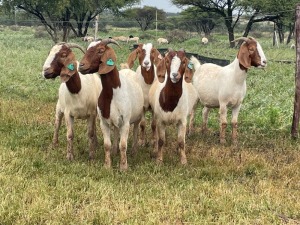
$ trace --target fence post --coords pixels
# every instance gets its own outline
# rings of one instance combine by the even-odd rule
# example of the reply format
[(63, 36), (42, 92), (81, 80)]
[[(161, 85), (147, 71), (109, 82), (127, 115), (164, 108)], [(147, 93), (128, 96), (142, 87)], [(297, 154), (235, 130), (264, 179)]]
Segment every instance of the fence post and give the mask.
[(300, 109), (300, 4), (297, 4), (296, 9), (296, 20), (295, 31), (296, 35), (295, 39), (296, 49), (296, 55), (295, 84), (295, 90), (294, 109), (292, 125), (291, 134), (293, 138), (297, 138), (298, 136), (299, 117)]

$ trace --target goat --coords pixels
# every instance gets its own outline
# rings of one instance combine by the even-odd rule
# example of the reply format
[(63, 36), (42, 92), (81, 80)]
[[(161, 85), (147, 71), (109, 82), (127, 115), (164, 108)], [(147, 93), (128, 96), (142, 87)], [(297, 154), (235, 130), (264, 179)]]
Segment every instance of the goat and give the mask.
[(188, 115), (191, 113), (198, 99), (197, 92), (191, 83), (193, 74), (193, 66), (189, 61), (185, 54), (184, 50), (176, 51), (170, 50), (157, 67), (157, 72), (158, 78), (151, 87), (149, 92), (150, 104), (154, 111), (154, 117), (156, 124), (156, 142), (154, 152), (156, 155), (156, 159), (157, 163), (161, 163), (163, 160), (163, 147), (165, 140), (165, 129), (167, 124), (177, 124), (178, 128), (178, 149), (180, 153), (180, 158), (181, 164), (186, 164), (187, 162), (185, 151), (185, 140), (187, 120)]
[(133, 136), (133, 153), (135, 153), (137, 148), (138, 126), (143, 114), (143, 93), (141, 88), (138, 84), (132, 77), (127, 75), (132, 70), (126, 69), (118, 71), (116, 67), (116, 55), (112, 47), (107, 46), (110, 42), (119, 46), (117, 42), (112, 39), (106, 39), (101, 41), (93, 42), (89, 45), (85, 54), (80, 63), (79, 69), (83, 74), (97, 72), (100, 76), (101, 81), (103, 88), (98, 100), (98, 110), (100, 118), (100, 124), (104, 139), (105, 157), (105, 168), (111, 168), (111, 159), (110, 155), (111, 149), (110, 128), (116, 129), (119, 133), (120, 140), (119, 144), (120, 154), (120, 170), (123, 171), (128, 169), (126, 150), (127, 152), (127, 143), (130, 125), (130, 124), (134, 123)]
[(63, 116), (65, 116), (65, 120), (67, 128), (67, 159), (71, 160), (74, 158), (73, 149), (73, 143), (74, 135), (73, 128), (74, 118), (87, 119), (88, 126), (89, 148), (89, 155), (90, 159), (94, 158), (95, 151), (97, 140), (96, 132), (97, 104), (99, 95), (102, 88), (101, 83), (97, 74), (90, 74), (86, 76), (82, 76), (78, 71), (77, 66), (80, 64), (76, 60), (71, 48), (75, 47), (85, 52), (79, 45), (70, 43), (61, 43), (53, 46), (43, 66), (42, 75), (47, 79), (53, 79), (60, 76), (62, 82), (59, 89), (59, 98), (56, 105), (55, 124), (55, 129), (53, 137), (53, 145), (55, 148), (58, 144), (58, 136), (59, 130)]
[(139, 41), (139, 37), (135, 37), (131, 35), (127, 38), (127, 44), (129, 41), (138, 43)]
[(207, 44), (208, 43), (208, 39), (205, 37), (204, 36), (201, 40), (202, 45), (203, 44)]
[(157, 40), (158, 44), (163, 44), (161, 43), (168, 44), (169, 43), (167, 39), (163, 38), (158, 38)]
[(204, 106), (202, 114), (203, 116), (203, 122), (202, 129), (204, 132), (207, 130), (208, 114), (211, 108), (219, 108), (220, 120), (220, 143), (226, 143), (225, 136), (225, 130), (227, 126), (227, 107), (232, 107), (232, 138), (233, 144), (237, 145), (237, 138), (238, 116), (241, 106), (241, 105), (246, 93), (246, 82), (247, 72), (252, 66), (262, 68), (266, 66), (267, 61), (261, 46), (258, 41), (251, 37), (247, 38), (244, 37), (238, 38), (233, 42), (244, 41), (240, 48), (234, 61), (228, 65), (223, 67), (210, 63), (200, 65), (199, 61), (194, 56), (190, 59), (194, 63), (196, 71), (193, 77), (193, 84), (197, 89), (200, 101)]
[(127, 37), (125, 36), (116, 36), (111, 38), (114, 40), (117, 41), (127, 42)]
[(94, 37), (90, 36), (86, 36), (81, 39), (86, 42), (90, 42), (94, 41)]
[[(140, 85), (143, 91), (144, 101), (144, 111), (143, 116), (141, 120), (140, 126), (141, 130), (140, 145), (144, 145), (146, 141), (145, 138), (145, 114), (147, 110), (150, 110), (149, 106), (149, 92), (150, 88), (153, 83), (157, 78), (156, 73), (156, 65), (161, 61), (162, 57), (160, 53), (157, 49), (153, 47), (152, 43), (145, 44), (139, 44), (137, 48), (128, 55), (127, 64), (121, 64), (121, 68), (126, 68), (126, 66), (124, 65), (128, 65), (128, 68), (133, 68), (134, 62), (138, 57), (139, 65), (136, 70), (137, 77), (137, 81)], [(152, 109), (151, 112), (152, 114)]]

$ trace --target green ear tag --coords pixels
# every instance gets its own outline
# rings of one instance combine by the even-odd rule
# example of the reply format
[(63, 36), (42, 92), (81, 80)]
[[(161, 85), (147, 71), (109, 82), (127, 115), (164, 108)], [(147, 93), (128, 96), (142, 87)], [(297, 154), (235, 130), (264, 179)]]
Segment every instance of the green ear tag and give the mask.
[(188, 67), (189, 69), (193, 69), (193, 63), (191, 62), (189, 62)]
[(70, 70), (73, 71), (74, 69), (74, 65), (75, 64), (71, 63), (66, 67)]
[(114, 61), (112, 59), (108, 59), (106, 63), (107, 65), (112, 66), (114, 65)]

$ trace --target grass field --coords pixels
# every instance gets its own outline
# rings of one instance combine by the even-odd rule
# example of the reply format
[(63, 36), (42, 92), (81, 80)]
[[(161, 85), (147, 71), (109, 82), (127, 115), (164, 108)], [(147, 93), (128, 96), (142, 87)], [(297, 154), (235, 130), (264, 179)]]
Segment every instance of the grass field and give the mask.
[[(186, 141), (187, 148), (188, 165), (181, 167), (176, 150), (176, 132), (175, 127), (168, 128), (168, 145), (164, 154), (164, 164), (159, 166), (148, 157), (152, 147), (141, 147), (136, 158), (128, 156), (130, 170), (121, 174), (118, 169), (119, 157), (113, 158), (113, 170), (103, 169), (104, 156), (100, 128), (97, 123), (99, 144), (94, 162), (88, 162), (86, 126), (84, 121), (75, 120), (75, 161), (69, 162), (66, 158), (66, 130), (64, 125), (60, 133), (60, 146), (53, 151), (50, 147), (52, 138), (55, 107), (60, 80), (46, 80), (41, 77), (42, 66), (53, 43), (50, 39), (35, 38), (33, 30), (28, 28), (13, 30), (2, 28), (0, 32), (0, 47), (1, 51), (0, 70), (0, 225), (17, 224), (181, 224), (300, 224), (300, 141), (291, 139), (290, 132), (293, 112), (295, 64), (278, 63), (277, 60), (295, 60), (295, 52), (282, 44), (278, 49), (272, 46), (271, 34), (259, 39), (268, 60), (268, 65), (265, 71), (253, 68), (249, 71), (247, 81), (247, 93), (239, 117), (239, 148), (233, 149), (230, 142), (230, 125), (228, 129), (228, 143), (223, 146), (218, 143), (218, 114), (216, 110), (211, 113), (209, 124), (212, 131), (204, 136), (200, 133), (201, 115), (201, 107), (197, 108), (196, 133)], [(215, 36), (214, 41), (205, 46), (199, 44), (199, 39), (194, 38), (183, 43), (173, 43), (169, 45), (175, 49), (183, 47), (190, 52), (195, 52), (206, 56), (227, 59), (233, 61), (238, 49), (229, 49), (226, 38)], [(122, 48), (115, 47), (119, 63), (124, 62), (130, 52), (128, 44), (122, 44)], [(74, 50), (80, 60), (83, 54), (78, 50)], [(71, 41), (86, 46), (88, 45), (76, 39)], [(129, 148), (133, 139), (130, 135)]]

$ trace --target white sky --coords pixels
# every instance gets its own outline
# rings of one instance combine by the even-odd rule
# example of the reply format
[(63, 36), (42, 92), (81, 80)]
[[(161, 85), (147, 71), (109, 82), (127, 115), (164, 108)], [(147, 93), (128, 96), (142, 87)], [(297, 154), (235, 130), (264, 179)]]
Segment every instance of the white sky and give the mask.
[(181, 9), (172, 4), (171, 0), (141, 0), (141, 5), (142, 7), (146, 5), (146, 6), (150, 6), (155, 7), (159, 9), (166, 11), (164, 12), (169, 12), (176, 13), (181, 11)]

